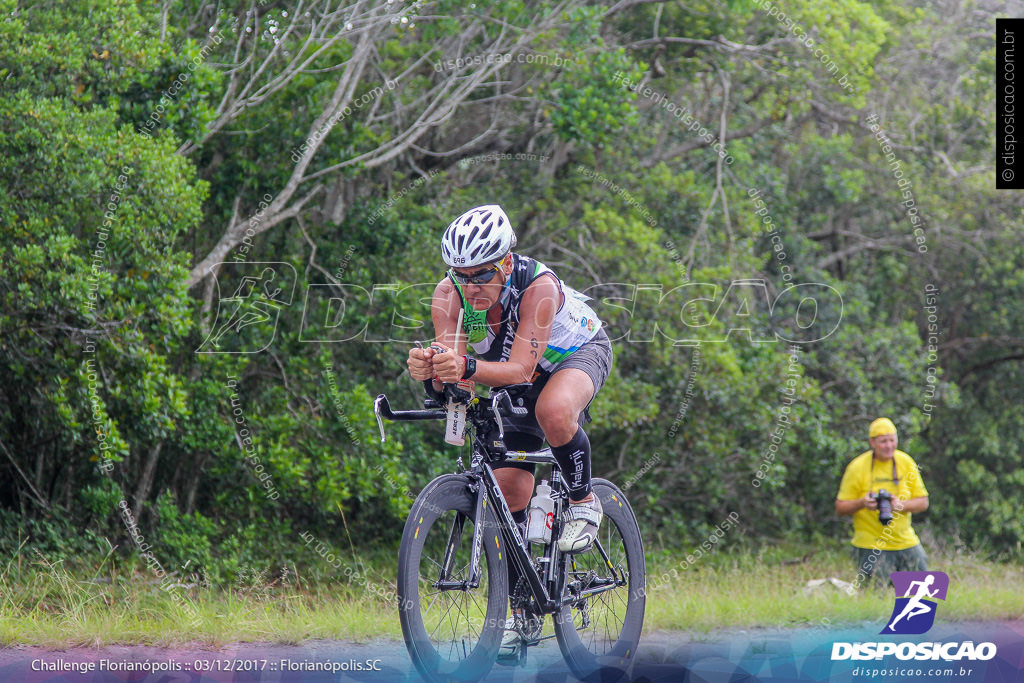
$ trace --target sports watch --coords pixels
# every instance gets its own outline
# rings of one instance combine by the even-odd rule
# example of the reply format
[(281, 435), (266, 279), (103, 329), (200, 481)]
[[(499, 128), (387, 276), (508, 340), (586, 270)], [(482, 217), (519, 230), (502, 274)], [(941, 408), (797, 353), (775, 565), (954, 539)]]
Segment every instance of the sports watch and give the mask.
[(465, 369), (463, 374), (462, 379), (468, 379), (475, 373), (476, 369), (476, 359), (470, 356), (466, 355), (464, 356), (465, 362)]

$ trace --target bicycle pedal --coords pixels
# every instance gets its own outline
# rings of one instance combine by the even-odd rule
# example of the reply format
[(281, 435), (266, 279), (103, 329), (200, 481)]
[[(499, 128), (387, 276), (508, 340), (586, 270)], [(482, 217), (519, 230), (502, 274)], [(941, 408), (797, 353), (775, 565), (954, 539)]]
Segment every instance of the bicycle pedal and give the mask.
[(532, 617), (526, 621), (523, 627), (523, 636), (529, 645), (536, 645), (540, 641), (544, 625), (543, 618)]
[(496, 664), (509, 667), (525, 667), (527, 662), (527, 648), (526, 644), (522, 644), (516, 653), (509, 655), (505, 655), (499, 654), (495, 660)]

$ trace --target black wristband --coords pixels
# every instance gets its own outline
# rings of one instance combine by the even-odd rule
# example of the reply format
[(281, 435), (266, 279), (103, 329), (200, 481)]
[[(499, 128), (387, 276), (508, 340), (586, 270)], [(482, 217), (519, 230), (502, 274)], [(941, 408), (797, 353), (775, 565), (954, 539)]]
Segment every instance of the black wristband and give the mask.
[(467, 355), (464, 356), (465, 362), (465, 369), (463, 374), (462, 379), (469, 379), (476, 371), (476, 359)]

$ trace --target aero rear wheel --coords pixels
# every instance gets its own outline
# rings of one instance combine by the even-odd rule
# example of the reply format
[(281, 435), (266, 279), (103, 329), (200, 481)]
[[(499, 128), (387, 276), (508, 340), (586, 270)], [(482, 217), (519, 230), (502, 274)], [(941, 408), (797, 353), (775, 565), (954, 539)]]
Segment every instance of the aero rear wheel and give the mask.
[(415, 666), (428, 681), (477, 681), (488, 672), (494, 663), (503, 633), (508, 599), (507, 574), (500, 531), (491, 507), (485, 503), (479, 538), (478, 585), (469, 585), (473, 574), (471, 559), (475, 528), (475, 495), (468, 488), (470, 480), (464, 476), (446, 475), (432, 481), (416, 499), (405, 527), (399, 553), (398, 586), (400, 618), (404, 639)]
[(604, 479), (593, 479), (594, 494), (601, 499), (604, 515), (597, 542), (584, 553), (566, 556), (567, 582), (566, 594), (571, 599), (555, 616), (554, 627), (560, 649), (573, 672), (583, 680), (611, 681), (624, 679), (639, 642), (645, 609), (645, 561), (639, 528), (632, 510), (621, 491), (614, 485)]

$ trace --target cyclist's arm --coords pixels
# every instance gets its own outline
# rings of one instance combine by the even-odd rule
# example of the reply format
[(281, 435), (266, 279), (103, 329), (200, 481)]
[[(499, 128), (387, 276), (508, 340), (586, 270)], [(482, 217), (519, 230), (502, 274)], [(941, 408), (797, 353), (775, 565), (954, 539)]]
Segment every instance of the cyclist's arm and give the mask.
[[(540, 358), (547, 346), (555, 314), (561, 302), (562, 293), (554, 278), (543, 276), (533, 282), (525, 291), (519, 307), (519, 323), (508, 360), (499, 362), (477, 361), (476, 371), (470, 379), (475, 382), (491, 386), (502, 386), (530, 381)], [(451, 345), (461, 303), (450, 284), (454, 298), (454, 306), (449, 304), (444, 296), (435, 296), (432, 312), (439, 341), (447, 346)], [(460, 376), (466, 369), (462, 353), (457, 353), (456, 368)], [(460, 350), (465, 348), (464, 335), (461, 335)]]
[[(447, 347), (453, 347), (456, 336), (459, 312), (462, 306), (461, 300), (455, 288), (448, 277), (444, 277), (435, 288), (431, 304), (431, 314), (434, 327), (436, 340)], [(464, 355), (466, 346), (464, 333), (459, 335), (460, 342), (456, 352)], [(441, 391), (443, 384), (435, 379), (433, 386), (435, 390)]]
[(555, 315), (561, 302), (562, 295), (559, 286), (553, 277), (541, 276), (526, 288), (519, 307), (520, 320), (508, 360), (504, 362), (491, 362), (477, 361), (476, 371), (471, 380), (491, 387), (530, 382), (540, 358), (547, 347)]
[[(459, 311), (462, 307), (461, 300), (450, 279), (446, 277), (435, 287), (431, 307), (431, 314), (434, 327), (436, 340), (447, 347), (453, 347), (455, 343)], [(465, 335), (460, 333), (459, 337), (460, 341), (457, 353), (464, 354), (466, 342)]]

